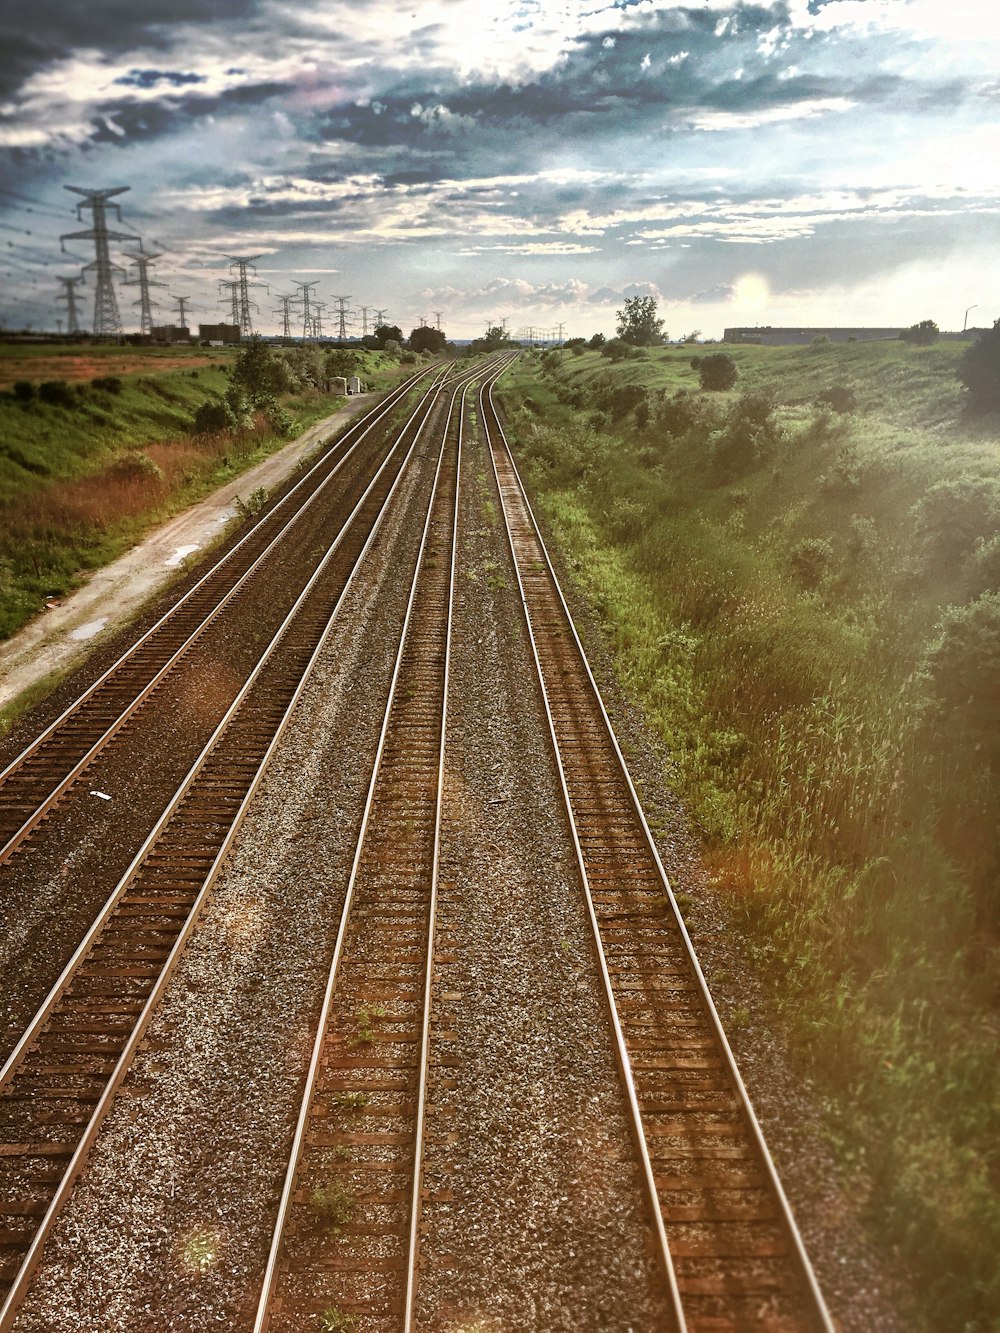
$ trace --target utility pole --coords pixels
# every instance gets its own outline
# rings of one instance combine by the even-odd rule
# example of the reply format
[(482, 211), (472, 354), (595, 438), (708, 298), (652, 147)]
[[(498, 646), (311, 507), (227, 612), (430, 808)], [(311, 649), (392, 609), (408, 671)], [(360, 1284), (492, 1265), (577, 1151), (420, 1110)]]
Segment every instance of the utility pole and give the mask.
[(315, 281), (310, 283), (302, 282), (295, 283), (300, 293), (299, 299), (302, 303), (303, 309), (302, 313), (303, 323), (302, 341), (306, 342), (312, 331), (313, 321), (310, 303), (310, 292), (319, 284)]
[(153, 326), (152, 307), (158, 303), (151, 301), (149, 288), (154, 285), (166, 287), (166, 284), (150, 278), (148, 272), (148, 265), (161, 255), (156, 253), (148, 254), (143, 252), (141, 240), (139, 254), (132, 255), (130, 261), (137, 271), (135, 280), (126, 281), (126, 285), (139, 287), (140, 295), (139, 300), (132, 303), (134, 309), (137, 305), (140, 310), (140, 335), (151, 335)]
[(239, 282), (235, 279), (219, 279), (219, 290), (227, 292), (224, 300), (230, 301), (231, 311), (231, 324), (239, 330), (240, 324), (239, 291)]
[(170, 299), (177, 304), (179, 313), (178, 317), (179, 321), (178, 327), (183, 328), (187, 328), (186, 315), (186, 307), (190, 299), (190, 297), (171, 294), (168, 293)]
[(120, 266), (111, 263), (109, 248), (109, 241), (139, 241), (137, 236), (108, 230), (107, 209), (113, 208), (121, 222), (120, 206), (107, 203), (114, 196), (125, 192), (131, 187), (122, 187), (93, 191), (70, 186), (64, 188), (83, 197), (83, 202), (77, 204), (77, 217), (82, 222), (82, 209), (91, 209), (92, 226), (89, 230), (65, 234), (60, 239), (63, 250), (65, 239), (93, 240), (95, 244), (95, 260), (84, 267), (83, 272), (93, 270), (96, 276), (94, 306), (93, 331), (95, 335), (122, 336), (123, 330), (113, 285), (113, 272), (123, 272)]
[(297, 297), (293, 294), (287, 295), (283, 294), (278, 296), (281, 303), (281, 310), (274, 309), (273, 313), (282, 315), (283, 319), (283, 329), (282, 336), (284, 340), (290, 341), (292, 337), (291, 329), (290, 308), (291, 304), (297, 301)]
[(238, 288), (237, 322), (242, 337), (250, 338), (254, 332), (251, 316), (251, 309), (259, 311), (259, 307), (251, 301), (249, 293), (252, 286), (266, 286), (255, 281), (256, 273), (254, 262), (260, 255), (230, 257), (230, 272), (236, 271), (236, 281)]
[(76, 285), (83, 282), (82, 276), (76, 277), (60, 277), (56, 280), (65, 288), (63, 294), (57, 297), (57, 301), (65, 301), (67, 305), (67, 336), (73, 336), (80, 332), (77, 308), (77, 300)]
[(338, 302), (338, 341), (344, 341), (348, 338), (347, 327), (347, 322), (349, 313), (347, 302), (351, 299), (349, 295), (334, 295), (333, 299)]

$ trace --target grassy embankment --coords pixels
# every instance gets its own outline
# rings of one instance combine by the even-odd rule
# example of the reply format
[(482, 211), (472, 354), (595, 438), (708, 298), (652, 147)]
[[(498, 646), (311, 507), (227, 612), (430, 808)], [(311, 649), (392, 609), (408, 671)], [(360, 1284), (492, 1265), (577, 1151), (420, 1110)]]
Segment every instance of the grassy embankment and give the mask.
[[(305, 383), (280, 397), (285, 416), (276, 430), (267, 412), (257, 412), (243, 429), (199, 435), (193, 432), (193, 415), (201, 405), (225, 393), (235, 350), (185, 349), (9, 345), (0, 347), (0, 588), (0, 638), (6, 638), (42, 608), (47, 599), (76, 587), (83, 572), (107, 563), (138, 540), (146, 530), (236, 476), (336, 409), (344, 400)], [(378, 384), (397, 376), (396, 363), (369, 352), (362, 376)], [(14, 393), (18, 380), (34, 386), (34, 393)], [(42, 390), (41, 385), (55, 381), (62, 388)]]
[[(613, 366), (595, 352), (527, 357), (504, 390), (513, 443), (553, 534), (607, 628), (622, 678), (674, 756), (667, 779), (684, 798), (702, 832), (714, 890), (725, 896), (773, 1000), (775, 1014), (814, 1068), (828, 1102), (830, 1135), (854, 1171), (874, 1232), (913, 1262), (928, 1330), (1000, 1328), (998, 1149), (997, 883), (1000, 641), (1000, 420), (967, 418), (953, 368), (962, 348), (859, 345), (733, 349), (742, 376), (734, 391), (703, 394), (689, 357), (718, 349), (660, 349)], [(834, 385), (853, 391), (857, 409), (839, 416), (815, 402)]]

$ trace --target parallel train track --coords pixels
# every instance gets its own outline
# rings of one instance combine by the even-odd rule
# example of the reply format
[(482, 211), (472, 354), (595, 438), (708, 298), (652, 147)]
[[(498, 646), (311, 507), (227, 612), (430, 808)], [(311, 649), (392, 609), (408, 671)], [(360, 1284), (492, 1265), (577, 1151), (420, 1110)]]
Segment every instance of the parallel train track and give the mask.
[(833, 1333), (833, 1326), (743, 1084), (519, 476), (488, 384), (483, 386), (480, 401), (557, 762), (634, 1127), (678, 1329), (698, 1333)]
[(0, 1072), (0, 1331), (11, 1328), (53, 1227), (84, 1166), (101, 1125), (126, 1074), (240, 824), (329, 633), (354, 574), (375, 537), (406, 468), (438, 409), (441, 383), (426, 394), (421, 423), (398, 450), (391, 451), (321, 561), (206, 746)]

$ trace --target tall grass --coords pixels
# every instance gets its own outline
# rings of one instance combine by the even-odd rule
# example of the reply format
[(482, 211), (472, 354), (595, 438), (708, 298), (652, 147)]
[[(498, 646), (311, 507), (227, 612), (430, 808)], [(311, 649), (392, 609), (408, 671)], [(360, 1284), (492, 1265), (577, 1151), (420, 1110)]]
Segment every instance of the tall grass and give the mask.
[[(586, 369), (569, 360), (563, 378), (526, 373), (507, 401), (513, 436), (548, 522), (611, 637), (621, 678), (670, 747), (670, 781), (685, 799), (703, 833), (705, 860), (769, 985), (784, 1023), (829, 1095), (831, 1129), (845, 1155), (865, 1165), (871, 1225), (912, 1260), (924, 1289), (927, 1330), (1000, 1328), (1000, 1247), (996, 885), (998, 807), (990, 736), (939, 710), (922, 662), (942, 606), (967, 599), (976, 559), (974, 532), (941, 558), (972, 503), (988, 539), (997, 452), (980, 427), (966, 431), (953, 409), (948, 444), (928, 442), (944, 418), (938, 397), (950, 402), (949, 353), (911, 365), (895, 350), (853, 348), (816, 351), (807, 347), (769, 362), (761, 348), (745, 359), (781, 393), (784, 437), (774, 453), (724, 485), (711, 473), (711, 432), (670, 439), (629, 423), (615, 434), (596, 426), (586, 400), (567, 406), (566, 382)], [(831, 422), (801, 404), (848, 367), (869, 410), (855, 422)], [(804, 587), (793, 556), (803, 540), (823, 543), (827, 562), (812, 587)], [(944, 494), (945, 521), (924, 522), (928, 499), (948, 476), (971, 479)], [(895, 433), (906, 381), (916, 385), (915, 428), (905, 440)], [(886, 414), (878, 414), (879, 380), (894, 368)], [(652, 358), (640, 373), (661, 375)]]

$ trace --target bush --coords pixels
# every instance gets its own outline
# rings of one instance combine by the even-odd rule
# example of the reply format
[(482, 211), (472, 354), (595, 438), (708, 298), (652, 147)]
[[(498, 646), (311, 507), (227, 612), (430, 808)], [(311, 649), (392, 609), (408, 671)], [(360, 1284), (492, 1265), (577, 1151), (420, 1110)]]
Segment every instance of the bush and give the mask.
[(114, 463), (112, 471), (116, 477), (122, 480), (144, 480), (152, 482), (161, 482), (165, 478), (161, 469), (146, 453), (139, 449), (133, 449), (120, 456)]
[(1000, 527), (1000, 481), (993, 477), (964, 474), (957, 477), (936, 483), (912, 509), (918, 532), (924, 543), (927, 555), (935, 560), (954, 563), (963, 560), (975, 550), (980, 541), (991, 539)]
[(290, 438), (296, 433), (298, 423), (288, 410), (276, 404), (268, 412), (268, 423), (274, 434), (280, 438)]
[(717, 476), (724, 482), (741, 476), (772, 455), (780, 437), (780, 431), (774, 416), (774, 400), (766, 390), (746, 393), (734, 404), (729, 414), (726, 427), (715, 442), (714, 460)]
[(13, 391), (16, 400), (21, 403), (29, 403), (35, 400), (37, 393), (36, 387), (33, 382), (21, 380), (14, 382)]
[(791, 564), (801, 586), (807, 589), (816, 589), (832, 567), (834, 552), (829, 542), (822, 538), (808, 538), (799, 542), (791, 552)]
[(965, 350), (957, 368), (956, 373), (967, 392), (974, 409), (984, 411), (1000, 410), (1000, 318), (991, 329), (977, 335), (976, 342)]
[(735, 360), (728, 353), (713, 353), (699, 359), (698, 369), (700, 385), (703, 390), (721, 391), (730, 389), (735, 385), (739, 377), (739, 372)]
[(934, 686), (938, 708), (948, 717), (959, 716), (976, 728), (994, 760), (1000, 759), (1000, 692), (997, 687), (1000, 676), (1000, 593), (990, 592), (965, 605), (947, 607), (937, 627), (937, 636), (928, 647), (925, 656), (925, 668)]
[(716, 409), (713, 405), (688, 390), (681, 390), (661, 402), (655, 416), (655, 426), (671, 438), (680, 438), (696, 430), (705, 438), (717, 423)]
[[(104, 376), (95, 378), (90, 382), (92, 388), (101, 391), (116, 395), (121, 393), (123, 389), (123, 382), (121, 378), (116, 376)], [(193, 371), (191, 375), (197, 375), (197, 371)]]
[(74, 408), (77, 404), (78, 400), (71, 386), (65, 380), (51, 380), (40, 383), (38, 390), (38, 396), (40, 400), (50, 405), (66, 408)]
[(898, 339), (912, 345), (923, 346), (931, 345), (937, 342), (940, 336), (937, 324), (932, 320), (926, 319), (901, 332)]
[(627, 342), (620, 338), (614, 338), (603, 343), (600, 348), (601, 355), (607, 357), (614, 363), (627, 359), (633, 355), (633, 348)]
[(199, 435), (217, 434), (232, 429), (235, 424), (233, 415), (226, 401), (215, 399), (201, 404), (195, 413), (193, 421), (194, 432)]
[(833, 411), (839, 414), (845, 414), (855, 411), (858, 405), (857, 398), (853, 391), (841, 384), (837, 384), (823, 391), (816, 398), (816, 404), (828, 407)]

